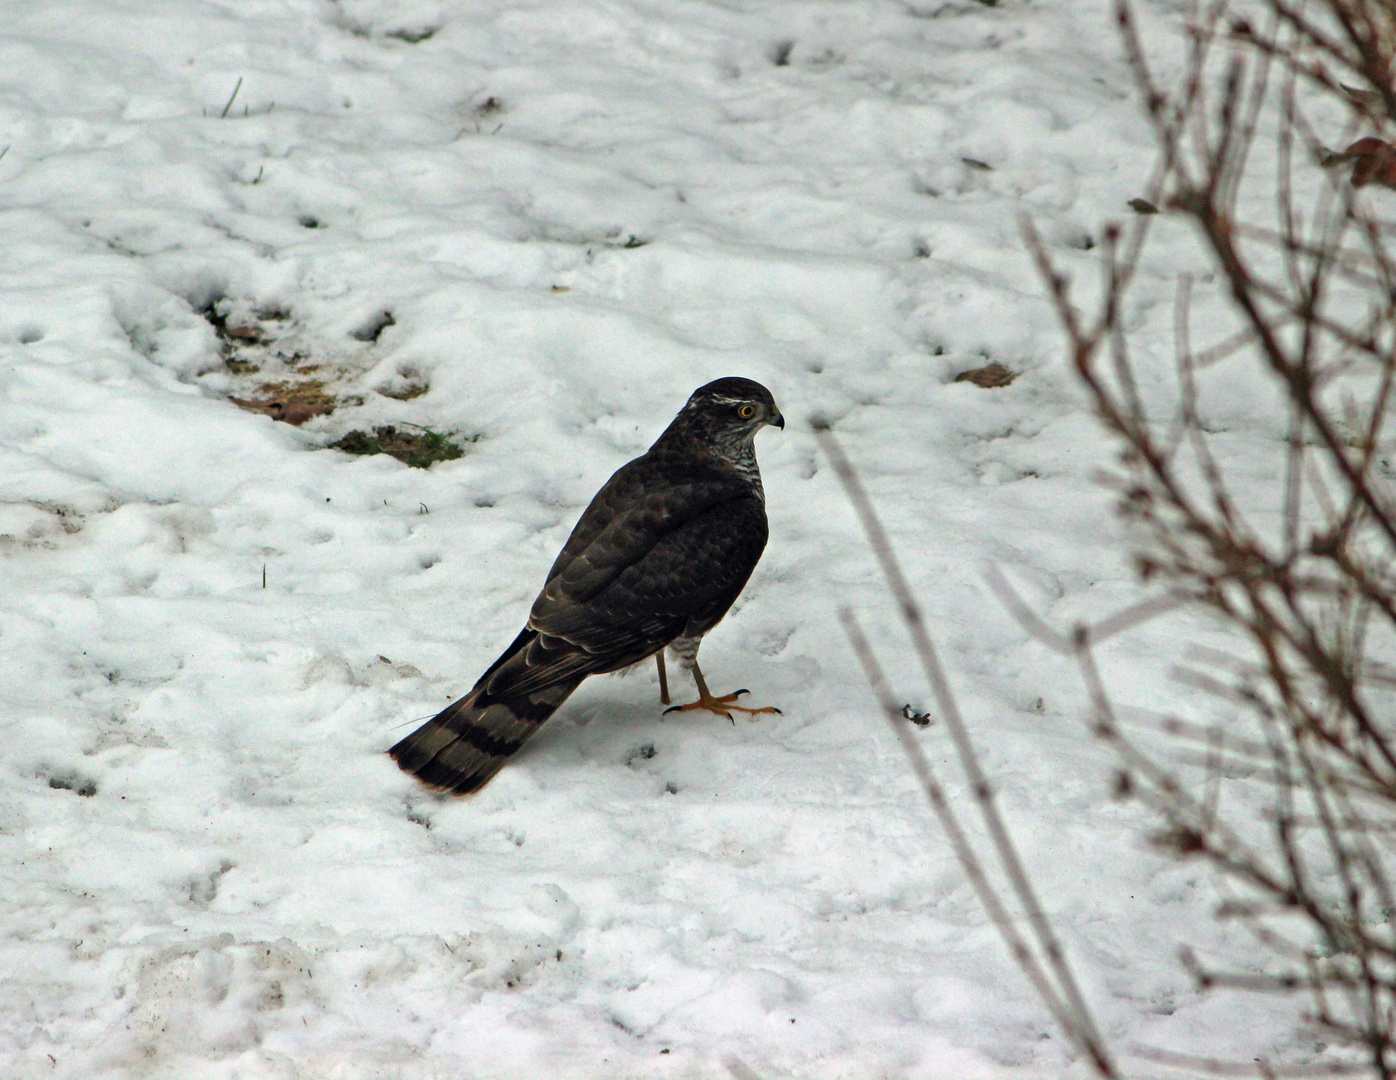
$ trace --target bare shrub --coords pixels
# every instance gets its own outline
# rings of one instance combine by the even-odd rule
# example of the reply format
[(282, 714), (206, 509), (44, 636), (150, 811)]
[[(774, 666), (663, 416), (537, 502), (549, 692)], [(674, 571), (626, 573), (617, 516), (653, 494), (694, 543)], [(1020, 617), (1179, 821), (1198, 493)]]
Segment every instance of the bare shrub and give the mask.
[[(1242, 8), (1222, 0), (1189, 10), (1182, 78), (1166, 86), (1153, 74), (1132, 5), (1119, 0), (1116, 16), (1160, 156), (1147, 201), (1166, 212), (1105, 230), (1103, 285), (1095, 301), (1082, 301), (1028, 224), (1024, 228), (1065, 330), (1075, 371), (1120, 450), (1119, 505), (1131, 528), (1140, 578), (1167, 603), (1214, 617), (1232, 636), (1234, 650), (1172, 658), (1183, 678), (1221, 703), (1209, 723), (1170, 715), (1153, 724), (1122, 723), (1096, 660), (1095, 645), (1151, 612), (1138, 609), (1102, 625), (1058, 633), (1040, 623), (1000, 578), (996, 588), (1036, 634), (1078, 659), (1092, 701), (1094, 730), (1120, 757), (1119, 793), (1146, 801), (1164, 821), (1163, 839), (1177, 857), (1210, 863), (1230, 897), (1219, 912), (1252, 935), (1266, 961), (1262, 973), (1218, 970), (1204, 956), (1183, 955), (1199, 986), (1307, 996), (1305, 1020), (1331, 1049), (1296, 1071), (1312, 1074), (1356, 1068), (1384, 1078), (1396, 1073), (1396, 693), (1396, 504), (1387, 420), (1396, 376), (1396, 283), (1391, 196), (1375, 185), (1396, 185), (1396, 156), (1384, 139), (1396, 123), (1396, 4), (1391, 0), (1257, 0)], [(1133, 351), (1125, 315), (1151, 232), (1168, 216), (1189, 223), (1211, 286), (1181, 275), (1177, 291), (1175, 380), (1163, 385)], [(1211, 422), (1239, 371), (1260, 388), (1250, 430), (1274, 446), (1268, 469), (1243, 466), (1227, 433)], [(1200, 1071), (1235, 1072), (1227, 1063), (1191, 1061)], [(1263, 1060), (1244, 1069), (1276, 1075), (1283, 1067)]]

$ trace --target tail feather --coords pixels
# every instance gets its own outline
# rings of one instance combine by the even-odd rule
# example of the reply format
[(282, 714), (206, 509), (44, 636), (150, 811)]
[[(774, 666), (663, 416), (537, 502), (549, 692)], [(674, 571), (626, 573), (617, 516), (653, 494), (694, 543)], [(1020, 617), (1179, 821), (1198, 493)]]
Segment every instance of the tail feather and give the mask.
[(482, 788), (574, 691), (586, 675), (565, 678), (523, 693), (491, 693), (488, 687), (497, 671), (528, 664), (527, 647), (534, 635), (526, 630), (489, 670), (473, 690), (388, 750), (400, 767), (434, 789), (455, 794), (469, 794)]

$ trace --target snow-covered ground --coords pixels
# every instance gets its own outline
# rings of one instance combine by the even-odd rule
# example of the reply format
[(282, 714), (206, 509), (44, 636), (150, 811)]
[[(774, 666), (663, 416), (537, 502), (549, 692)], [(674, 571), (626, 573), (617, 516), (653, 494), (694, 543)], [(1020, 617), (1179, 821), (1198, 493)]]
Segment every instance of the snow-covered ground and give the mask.
[[(763, 1078), (1055, 1076), (1082, 1072), (985, 920), (872, 703), (834, 615), (843, 602), (860, 611), (908, 703), (929, 704), (853, 519), (804, 419), (833, 415), (902, 552), (1017, 837), (1111, 1041), (1241, 1057), (1286, 1050), (1291, 1014), (1284, 1002), (1199, 997), (1173, 959), (1180, 942), (1233, 960), (1246, 955), (1212, 919), (1206, 876), (1150, 852), (1142, 813), (1110, 799), (1109, 758), (1085, 736), (1074, 674), (1016, 627), (983, 585), (983, 564), (999, 564), (1051, 620), (1100, 616), (1136, 595), (1107, 494), (1092, 476), (1111, 453), (1071, 382), (1054, 320), (1019, 237), (1029, 214), (1064, 267), (1089, 278), (1100, 224), (1141, 193), (1153, 157), (1104, 0), (241, 0), (4, 0), (0, 8), (0, 407), (0, 1076), (77, 1077), (725, 1078), (732, 1057)], [(589, 682), (480, 796), (452, 801), (423, 792), (382, 751), (469, 685), (516, 632), (553, 556), (598, 484), (655, 437), (695, 386), (724, 374), (764, 381), (793, 423), (758, 440), (771, 518), (770, 547), (745, 594), (702, 651), (715, 691), (745, 686), (780, 718), (661, 717), (653, 669)], [(1180, 693), (1166, 670), (1189, 628), (1158, 623), (1111, 647), (1110, 675), (1124, 702), (1158, 707)], [(462, 439), (467, 454), (425, 470), (326, 448), (350, 429), (421, 425)], [(1164, 226), (1137, 293), (1136, 342), (1165, 378), (1180, 240)], [(320, 380), (340, 407), (297, 428), (233, 405), (260, 382)], [(1272, 439), (1237, 382), (1236, 454)], [(994, 360), (1021, 374), (1011, 386), (987, 390), (952, 378)], [(959, 792), (945, 733), (938, 724), (918, 736)], [(1150, 31), (1164, 46), (1172, 5), (1159, 1)]]

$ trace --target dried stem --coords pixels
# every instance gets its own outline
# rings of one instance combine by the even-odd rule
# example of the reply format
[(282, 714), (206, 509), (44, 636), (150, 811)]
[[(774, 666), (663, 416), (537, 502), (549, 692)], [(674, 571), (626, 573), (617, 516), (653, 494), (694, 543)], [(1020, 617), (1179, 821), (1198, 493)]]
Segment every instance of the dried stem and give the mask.
[(830, 460), (860, 520), (908, 632), (952, 741), (990, 838), (990, 845), (1008, 879), (1010, 892), (1026, 915), (1036, 952), (1020, 934), (997, 890), (993, 887), (909, 727), (871, 649), (850, 611), (840, 613), (847, 633), (872, 688), (899, 739), (963, 869), (1015, 959), (1064, 1032), (1102, 1078), (1118, 1075), (1061, 945), (1012, 842), (995, 800), (995, 792), (981, 765), (921, 613), (873, 507), (857, 475), (827, 424), (815, 423), (817, 441)]

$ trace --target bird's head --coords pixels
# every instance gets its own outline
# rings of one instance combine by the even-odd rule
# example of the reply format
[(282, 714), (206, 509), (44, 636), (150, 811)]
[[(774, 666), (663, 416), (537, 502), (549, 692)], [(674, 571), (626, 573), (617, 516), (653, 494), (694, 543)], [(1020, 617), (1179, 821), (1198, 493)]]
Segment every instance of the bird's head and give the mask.
[(784, 419), (768, 389), (755, 381), (739, 377), (728, 377), (713, 381), (697, 389), (654, 445), (652, 451), (715, 456), (748, 472), (755, 470), (754, 435), (765, 426), (784, 427)]
[(725, 377), (706, 384), (693, 392), (679, 416), (727, 439), (748, 440), (765, 425), (784, 429), (784, 419), (769, 390), (755, 381), (739, 377)]

